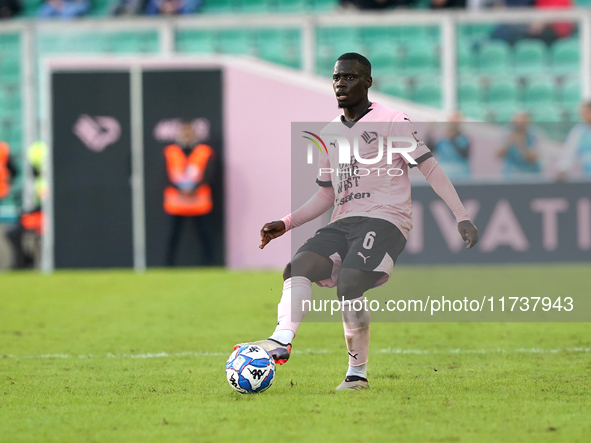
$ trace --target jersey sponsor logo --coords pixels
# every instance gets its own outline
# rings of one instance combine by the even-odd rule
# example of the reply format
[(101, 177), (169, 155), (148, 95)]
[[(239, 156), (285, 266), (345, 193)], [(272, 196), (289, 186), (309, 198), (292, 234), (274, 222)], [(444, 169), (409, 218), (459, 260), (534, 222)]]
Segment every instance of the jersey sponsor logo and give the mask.
[(357, 200), (371, 197), (371, 194), (368, 192), (359, 192), (355, 193), (351, 193), (341, 198), (337, 198), (335, 202), (335, 206), (340, 206), (345, 204), (349, 202), (354, 199)]

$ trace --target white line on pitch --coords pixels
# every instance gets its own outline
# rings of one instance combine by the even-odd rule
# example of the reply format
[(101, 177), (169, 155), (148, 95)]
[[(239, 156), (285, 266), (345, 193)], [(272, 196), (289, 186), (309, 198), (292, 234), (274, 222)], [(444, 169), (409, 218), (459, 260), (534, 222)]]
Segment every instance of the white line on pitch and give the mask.
[[(397, 349), (388, 348), (372, 351), (373, 354), (407, 354), (424, 355), (437, 354), (441, 355), (450, 354), (512, 354), (510, 353), (537, 354), (576, 353), (591, 353), (591, 348), (577, 347), (571, 347), (562, 349), (524, 348), (519, 348), (511, 350), (499, 349), (461, 349), (461, 348), (445, 350)], [(68, 354), (48, 354), (17, 356), (10, 354), (0, 354), (0, 359), (91, 359), (96, 358), (123, 359), (142, 359), (165, 358), (190, 357), (217, 357), (230, 355), (226, 352), (191, 352), (187, 351), (174, 353), (160, 352), (155, 353), (119, 354), (108, 353), (103, 355), (83, 354), (78, 355)], [(332, 354), (338, 352), (330, 350), (317, 350), (307, 349), (305, 350), (294, 350), (293, 354)]]

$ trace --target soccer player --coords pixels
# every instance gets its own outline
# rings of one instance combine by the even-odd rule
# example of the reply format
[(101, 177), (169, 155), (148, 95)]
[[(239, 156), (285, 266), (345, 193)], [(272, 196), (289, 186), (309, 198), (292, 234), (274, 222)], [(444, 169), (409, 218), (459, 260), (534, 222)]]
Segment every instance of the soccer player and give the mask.
[[(369, 311), (350, 309), (357, 300), (363, 301), (365, 291), (387, 282), (398, 256), (405, 247), (407, 235), (412, 226), (411, 215), (410, 183), (407, 174), (409, 166), (417, 166), (440, 197), (445, 201), (456, 217), (459, 232), (470, 249), (478, 242), (478, 234), (450, 181), (425, 144), (419, 141), (416, 149), (405, 155), (395, 153), (389, 166), (384, 155), (378, 163), (372, 164), (371, 168), (398, 168), (404, 173), (391, 175), (375, 173), (360, 177), (351, 176), (353, 164), (339, 164), (337, 148), (319, 158), (318, 191), (300, 208), (278, 221), (266, 223), (261, 230), (261, 250), (271, 241), (289, 230), (316, 218), (334, 206), (331, 222), (321, 229), (300, 248), (285, 269), (283, 292), (278, 307), (278, 321), (275, 331), (269, 339), (251, 343), (265, 348), (279, 365), (285, 363), (290, 357), (291, 345), (305, 312), (292, 312), (292, 306), (302, 306), (302, 301), (312, 299), (312, 281), (322, 286), (337, 287), (337, 295), (343, 306), (342, 312), (344, 331), (349, 357), (349, 367), (344, 381), (338, 386), (336, 390), (352, 390), (369, 388), (365, 366), (368, 360), (370, 319)], [(328, 125), (330, 133), (338, 132), (351, 136), (360, 136), (365, 142), (358, 147), (361, 159), (375, 159), (380, 135), (384, 141), (389, 136), (410, 136), (418, 140), (411, 122), (403, 112), (369, 101), (367, 92), (372, 85), (370, 62), (359, 53), (347, 53), (338, 58), (333, 72), (333, 87), (339, 107), (344, 113)], [(380, 133), (363, 134), (369, 123)], [(356, 187), (353, 195), (350, 186), (343, 186), (343, 180)], [(349, 310), (344, 306), (349, 301)]]

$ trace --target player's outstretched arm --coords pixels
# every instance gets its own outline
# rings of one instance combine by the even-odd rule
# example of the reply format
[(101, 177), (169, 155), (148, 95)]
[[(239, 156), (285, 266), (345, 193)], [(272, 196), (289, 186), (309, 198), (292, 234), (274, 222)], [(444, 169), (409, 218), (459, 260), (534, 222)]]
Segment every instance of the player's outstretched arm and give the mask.
[(453, 185), (437, 161), (433, 158), (429, 158), (418, 165), (419, 169), (423, 174), (433, 189), (442, 199), (447, 205), (453, 213), (458, 223), (458, 230), (462, 238), (467, 245), (467, 249), (474, 247), (478, 241), (478, 230), (471, 221)]
[(259, 247), (262, 250), (271, 240), (280, 236), (291, 229), (301, 225), (318, 217), (324, 213), (334, 205), (334, 191), (332, 187), (320, 187), (318, 191), (301, 207), (292, 213), (286, 216), (279, 221), (275, 221), (265, 224), (261, 230), (261, 243)]

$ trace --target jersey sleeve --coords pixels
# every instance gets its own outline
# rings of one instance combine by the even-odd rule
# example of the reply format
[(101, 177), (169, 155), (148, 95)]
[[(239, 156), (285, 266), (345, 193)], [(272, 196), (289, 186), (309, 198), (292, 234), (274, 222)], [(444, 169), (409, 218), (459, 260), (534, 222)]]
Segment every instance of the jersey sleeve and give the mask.
[(330, 165), (330, 161), (328, 155), (323, 153), (319, 156), (318, 163), (318, 173), (316, 181), (319, 186), (324, 187), (332, 187), (332, 177)]
[[(426, 145), (420, 137), (415, 127), (407, 115), (401, 112), (394, 120), (389, 135), (403, 137), (411, 137), (415, 139), (417, 143), (417, 148), (409, 153), (410, 157), (415, 160), (417, 164), (410, 163), (410, 162), (405, 156), (401, 156), (410, 168), (414, 167), (433, 156), (431, 150)], [(400, 147), (408, 147), (407, 143), (401, 143)]]

